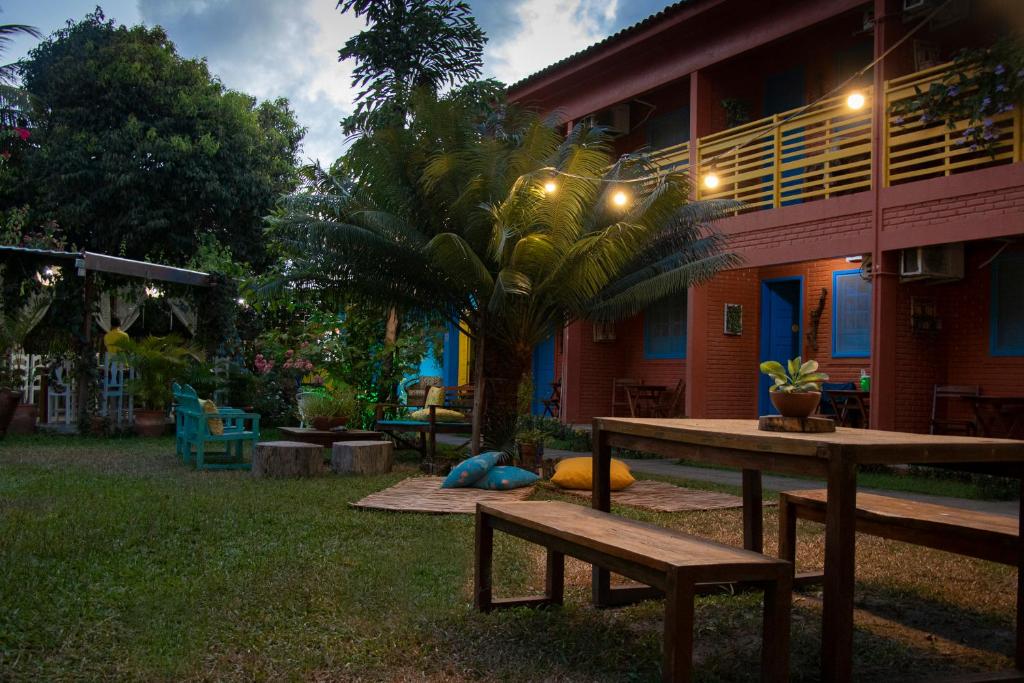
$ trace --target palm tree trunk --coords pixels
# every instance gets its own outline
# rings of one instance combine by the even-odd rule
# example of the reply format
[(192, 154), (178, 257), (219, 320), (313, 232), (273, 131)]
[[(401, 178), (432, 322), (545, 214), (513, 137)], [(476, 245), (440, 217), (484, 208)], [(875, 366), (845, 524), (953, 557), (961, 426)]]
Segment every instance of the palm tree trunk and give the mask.
[(489, 443), (495, 446), (509, 445), (514, 438), (516, 423), (518, 416), (518, 388), (525, 374), (529, 372), (532, 359), (532, 351), (523, 352), (493, 337), (488, 337), (484, 351), (484, 372), (488, 381), (487, 396), (482, 423), (483, 435)]
[(383, 387), (384, 393), (384, 402), (398, 401), (398, 385), (390, 380), (394, 366), (400, 321), (397, 307), (392, 306), (388, 309), (384, 343), (388, 352), (383, 361), (381, 371), (381, 376), (388, 383)]

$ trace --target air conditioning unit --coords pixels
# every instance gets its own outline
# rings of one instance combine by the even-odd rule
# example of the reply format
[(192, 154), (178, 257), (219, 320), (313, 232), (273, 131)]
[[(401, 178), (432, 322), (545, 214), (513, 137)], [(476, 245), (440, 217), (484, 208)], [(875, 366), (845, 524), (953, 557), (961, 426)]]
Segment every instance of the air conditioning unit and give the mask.
[(609, 108), (596, 113), (589, 117), (590, 125), (604, 127), (612, 136), (624, 135), (630, 132), (630, 107), (628, 103), (624, 103)]
[(904, 280), (919, 280), (930, 279), (944, 281), (962, 279), (964, 275), (964, 247), (962, 243), (956, 243), (901, 250), (900, 276)]
[(612, 342), (616, 341), (616, 328), (614, 323), (608, 322), (593, 322), (593, 342), (597, 343), (608, 342)]
[(903, 12), (912, 12), (926, 8), (929, 4), (929, 0), (903, 0)]

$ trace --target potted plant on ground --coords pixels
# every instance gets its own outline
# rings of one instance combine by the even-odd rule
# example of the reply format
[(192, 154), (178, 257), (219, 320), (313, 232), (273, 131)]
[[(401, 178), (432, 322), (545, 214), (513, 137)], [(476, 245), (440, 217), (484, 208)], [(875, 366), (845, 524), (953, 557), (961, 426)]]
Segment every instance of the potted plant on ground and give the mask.
[(519, 466), (529, 469), (535, 469), (540, 467), (543, 454), (543, 446), (546, 435), (544, 431), (535, 427), (521, 428), (516, 432), (515, 440), (519, 458)]
[(820, 383), (829, 379), (828, 375), (818, 372), (819, 364), (814, 360), (802, 361), (801, 356), (788, 361), (788, 369), (776, 361), (766, 361), (760, 364), (760, 371), (772, 378), (773, 384), (769, 389), (771, 402), (783, 417), (806, 418), (814, 412), (820, 400)]
[(140, 340), (129, 340), (119, 343), (118, 360), (134, 370), (135, 376), (126, 382), (126, 388), (138, 402), (134, 412), (136, 433), (141, 436), (158, 436), (163, 434), (168, 423), (168, 407), (172, 398), (170, 384), (184, 369), (189, 359), (203, 360), (201, 352), (192, 346), (184, 344), (182, 338), (174, 333), (163, 337), (150, 336)]
[(12, 353), (22, 349), (29, 334), (45, 314), (50, 300), (44, 296), (37, 295), (29, 298), (27, 302), (12, 314), (5, 314), (0, 308), (0, 436), (6, 434), (13, 420), (17, 417), (18, 433), (29, 433), (35, 430), (37, 411), (35, 404), (22, 403), (22, 389), (25, 378), (22, 370), (12, 365)]

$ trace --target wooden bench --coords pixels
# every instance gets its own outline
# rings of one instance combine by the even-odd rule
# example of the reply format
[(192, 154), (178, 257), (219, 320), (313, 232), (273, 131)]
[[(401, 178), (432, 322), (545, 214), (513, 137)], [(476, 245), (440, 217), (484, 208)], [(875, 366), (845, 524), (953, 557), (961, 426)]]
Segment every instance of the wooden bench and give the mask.
[[(862, 492), (858, 492), (856, 498), (856, 531), (863, 533), (1014, 566), (1018, 565), (1018, 518), (966, 510), (928, 503)], [(779, 557), (790, 562), (795, 562), (796, 519), (807, 519), (824, 523), (828, 492), (824, 489), (781, 492), (780, 497), (779, 517), (780, 521)]]
[[(476, 522), (475, 605), (480, 611), (523, 606), (562, 605), (564, 588), (564, 558), (566, 554), (664, 591), (666, 599), (662, 673), (665, 681), (690, 681), (693, 673), (692, 661), (694, 598), (700, 584), (715, 582), (744, 582), (762, 587), (765, 594), (761, 668), (763, 681), (783, 681), (788, 680), (792, 566), (787, 562), (691, 536), (685, 533), (627, 519), (581, 506), (562, 502), (540, 501), (477, 504)], [(493, 530), (503, 531), (547, 548), (545, 595), (538, 597), (499, 599), (492, 598)]]

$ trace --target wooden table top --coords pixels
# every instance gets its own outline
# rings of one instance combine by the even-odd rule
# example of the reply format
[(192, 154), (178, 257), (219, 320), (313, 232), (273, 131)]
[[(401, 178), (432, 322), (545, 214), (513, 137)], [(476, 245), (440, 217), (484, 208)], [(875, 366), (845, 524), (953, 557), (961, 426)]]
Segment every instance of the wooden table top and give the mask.
[(1024, 461), (1024, 441), (1006, 439), (924, 434), (837, 427), (835, 432), (808, 434), (760, 431), (756, 420), (718, 419), (670, 419), (603, 417), (594, 419), (595, 428), (615, 433), (692, 445), (810, 457), (826, 457), (828, 451), (819, 447), (838, 447), (856, 462), (868, 464), (890, 464), (944, 462), (1009, 462)]
[(756, 553), (701, 538), (676, 530), (615, 516), (586, 507), (558, 501), (512, 501), (506, 502), (480, 502), (477, 508), (488, 514), (572, 543), (662, 571), (672, 567), (718, 566), (725, 564), (740, 566), (775, 566), (779, 560)]

